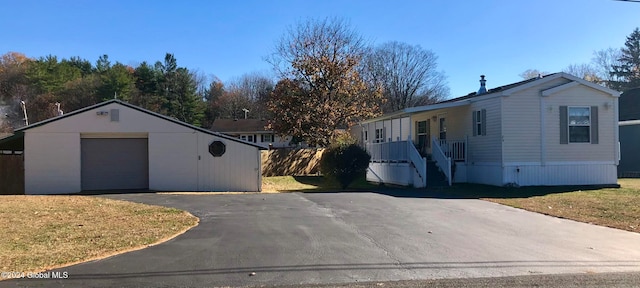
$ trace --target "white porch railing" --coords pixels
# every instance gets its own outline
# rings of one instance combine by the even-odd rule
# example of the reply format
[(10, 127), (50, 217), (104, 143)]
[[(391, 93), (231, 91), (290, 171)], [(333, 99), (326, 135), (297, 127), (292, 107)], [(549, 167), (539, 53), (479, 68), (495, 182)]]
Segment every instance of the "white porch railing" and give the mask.
[(441, 149), (445, 156), (451, 158), (452, 161), (466, 161), (467, 149), (466, 140), (437, 140)]
[(371, 156), (371, 162), (408, 162), (407, 150), (406, 146), (412, 142), (410, 141), (397, 141), (395, 142), (369, 143), (366, 144), (366, 149)]
[(365, 147), (368, 152), (371, 156), (371, 162), (384, 163), (384, 162), (391, 163), (411, 163), (415, 168), (422, 182), (422, 187), (426, 187), (426, 159), (422, 157), (415, 147), (411, 140), (404, 141), (399, 141), (376, 143), (367, 143)]
[(451, 186), (452, 180), (452, 176), (451, 165), (452, 161), (451, 157), (447, 156), (443, 150), (440, 145), (440, 141), (434, 137), (432, 140), (432, 156), (438, 166), (445, 175), (448, 181), (448, 185)]
[(414, 145), (412, 141), (404, 141), (407, 142), (407, 148), (406, 150), (410, 160), (413, 165), (418, 173), (422, 182), (422, 187), (426, 187), (427, 183), (426, 164), (426, 159), (422, 157)]

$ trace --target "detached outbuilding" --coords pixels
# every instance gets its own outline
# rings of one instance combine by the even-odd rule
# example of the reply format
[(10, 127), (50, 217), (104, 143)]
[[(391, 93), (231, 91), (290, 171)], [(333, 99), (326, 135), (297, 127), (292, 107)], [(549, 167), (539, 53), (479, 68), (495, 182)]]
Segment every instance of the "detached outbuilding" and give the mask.
[(24, 157), (24, 180), (25, 194), (49, 194), (72, 193), (91, 190), (130, 190), (181, 191), (261, 191), (260, 146), (255, 144), (197, 127), (177, 120), (118, 100), (111, 100), (15, 130), (15, 134), (4, 141), (13, 145), (15, 150), (16, 143), (22, 148)]

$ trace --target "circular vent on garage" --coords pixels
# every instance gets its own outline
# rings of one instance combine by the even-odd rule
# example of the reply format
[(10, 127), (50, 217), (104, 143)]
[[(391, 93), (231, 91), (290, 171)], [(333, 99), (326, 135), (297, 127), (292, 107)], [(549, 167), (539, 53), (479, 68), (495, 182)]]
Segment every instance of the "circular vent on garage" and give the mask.
[(226, 149), (226, 145), (223, 142), (219, 141), (213, 141), (209, 146), (209, 152), (212, 156), (216, 157), (220, 157), (221, 156), (225, 153)]

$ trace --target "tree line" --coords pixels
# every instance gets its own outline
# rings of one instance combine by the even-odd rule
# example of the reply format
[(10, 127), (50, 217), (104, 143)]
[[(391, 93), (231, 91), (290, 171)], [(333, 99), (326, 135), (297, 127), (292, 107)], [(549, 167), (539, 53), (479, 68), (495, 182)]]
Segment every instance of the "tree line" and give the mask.
[(6, 119), (0, 131), (9, 131), (25, 125), (21, 103), (25, 102), (29, 122), (33, 123), (53, 117), (59, 114), (56, 103), (60, 103), (62, 111), (71, 111), (116, 98), (197, 126), (209, 127), (215, 118), (229, 118), (238, 117), (244, 108), (255, 110), (258, 116), (266, 110), (260, 101), (265, 101), (273, 87), (272, 79), (258, 74), (246, 74), (232, 81), (225, 87), (220, 80), (215, 78), (210, 81), (200, 72), (179, 66), (174, 55), (167, 53), (162, 61), (158, 61), (153, 64), (143, 62), (134, 67), (117, 62), (112, 63), (106, 55), (101, 55), (95, 63), (79, 57), (60, 59), (51, 55), (34, 59), (17, 52), (10, 52), (0, 56), (0, 104), (8, 105), (9, 109), (1, 116)]
[[(563, 69), (564, 72), (580, 77), (588, 81), (593, 82), (618, 91), (622, 92), (636, 88), (640, 88), (640, 29), (638, 27), (627, 36), (623, 47), (619, 48), (610, 48), (594, 51), (590, 63), (572, 64)], [(528, 79), (549, 73), (535, 69), (528, 69), (519, 75), (524, 79)]]
[(277, 42), (274, 52), (265, 59), (273, 65), (275, 75), (249, 73), (225, 83), (214, 77), (210, 79), (198, 71), (179, 66), (173, 54), (167, 53), (163, 60), (152, 63), (142, 62), (134, 67), (118, 62), (112, 63), (107, 55), (102, 55), (94, 63), (79, 57), (60, 59), (52, 55), (34, 59), (17, 52), (10, 52), (0, 56), (0, 105), (10, 105), (1, 131), (10, 131), (25, 124), (21, 104), (25, 103), (31, 124), (58, 115), (57, 102), (63, 111), (72, 111), (107, 100), (116, 98), (191, 124), (207, 128), (218, 118), (243, 118), (247, 108), (250, 118), (271, 119), (271, 128), (280, 134), (289, 135), (307, 143), (326, 145), (335, 132), (364, 119), (410, 107), (437, 102), (448, 97), (449, 91), (444, 73), (438, 70), (437, 57), (433, 52), (420, 46), (397, 42), (390, 42), (375, 46), (369, 43), (343, 19), (328, 18), (323, 20), (307, 20), (290, 27)]
[[(198, 71), (179, 66), (174, 55), (167, 53), (163, 59), (152, 64), (145, 62), (132, 66), (110, 61), (107, 55), (100, 56), (95, 63), (76, 57), (61, 60), (52, 55), (33, 59), (16, 52), (10, 52), (0, 56), (0, 105), (10, 105), (4, 118), (8, 119), (0, 129), (8, 131), (24, 125), (21, 103), (25, 103), (31, 124), (58, 115), (57, 102), (66, 111), (71, 111), (114, 98), (119, 99), (191, 124), (207, 128), (218, 118), (244, 118), (245, 109), (250, 111), (249, 118), (270, 119), (269, 127), (279, 134), (292, 136), (313, 145), (327, 145), (337, 132), (366, 119), (411, 107), (433, 103), (448, 98), (449, 92), (444, 72), (438, 70), (437, 57), (433, 52), (420, 46), (393, 41), (377, 45), (369, 43), (343, 19), (328, 18), (302, 21), (288, 28), (277, 42), (273, 51), (265, 60), (273, 66), (274, 76), (251, 72), (224, 84), (215, 77), (210, 79)], [(588, 80), (622, 91), (640, 86), (640, 31), (636, 28), (628, 37), (623, 48), (597, 51), (591, 64), (570, 65), (565, 71)], [(520, 75), (525, 79), (542, 73), (536, 70), (529, 70)]]

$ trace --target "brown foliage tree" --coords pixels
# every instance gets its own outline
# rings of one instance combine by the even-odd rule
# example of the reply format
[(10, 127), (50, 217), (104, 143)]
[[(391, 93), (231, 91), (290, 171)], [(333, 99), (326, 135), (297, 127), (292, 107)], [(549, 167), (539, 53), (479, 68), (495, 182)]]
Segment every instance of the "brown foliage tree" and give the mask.
[(276, 133), (291, 135), (314, 145), (327, 145), (337, 129), (346, 128), (359, 121), (379, 115), (381, 111), (379, 106), (383, 101), (381, 90), (370, 90), (356, 69), (363, 54), (363, 40), (340, 19), (326, 19), (321, 21), (309, 20), (288, 31), (277, 46), (275, 56), (269, 60), (282, 78), (271, 95), (268, 107), (275, 116), (271, 124)]

